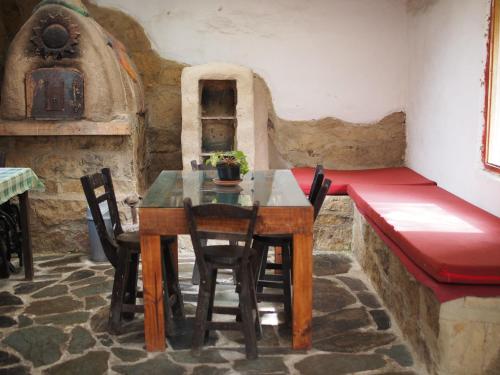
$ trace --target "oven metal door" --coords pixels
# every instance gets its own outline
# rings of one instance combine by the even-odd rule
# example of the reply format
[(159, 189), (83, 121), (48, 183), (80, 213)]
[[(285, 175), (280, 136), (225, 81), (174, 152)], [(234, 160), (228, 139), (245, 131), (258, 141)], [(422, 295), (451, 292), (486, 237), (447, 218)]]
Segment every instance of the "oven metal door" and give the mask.
[(75, 69), (65, 68), (39, 68), (26, 75), (26, 91), (27, 117), (32, 119), (45, 120), (76, 120), (83, 118), (84, 102), (84, 81), (83, 74)]

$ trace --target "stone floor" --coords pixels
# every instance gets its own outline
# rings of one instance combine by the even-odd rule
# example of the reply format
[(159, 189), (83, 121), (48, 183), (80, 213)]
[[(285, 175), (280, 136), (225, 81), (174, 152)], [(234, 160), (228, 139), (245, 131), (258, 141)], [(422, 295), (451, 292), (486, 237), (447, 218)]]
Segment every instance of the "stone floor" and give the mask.
[[(309, 351), (291, 351), (290, 346), (290, 331), (281, 322), (282, 311), (279, 306), (261, 305), (264, 336), (259, 343), (259, 360), (246, 361), (240, 333), (234, 332), (215, 332), (199, 358), (191, 357), (189, 349), (192, 318), (194, 314), (197, 288), (190, 283), (193, 260), (192, 252), (180, 251), (180, 279), (185, 299), (187, 319), (176, 326), (176, 336), (168, 338), (168, 350), (164, 353), (147, 353), (144, 349), (144, 340), (141, 314), (131, 323), (125, 335), (113, 336), (106, 332), (109, 298), (112, 285), (113, 270), (108, 264), (96, 264), (79, 255), (55, 256), (40, 256), (36, 258), (36, 278), (34, 282), (22, 282), (22, 275), (15, 275), (7, 280), (0, 280), (0, 374), (46, 374), (51, 375), (74, 374), (170, 374), (354, 374), (418, 374), (410, 352), (391, 324), (390, 318), (364, 278), (357, 264), (346, 255), (316, 254), (314, 260), (314, 294), (313, 349)], [(216, 303), (231, 304), (236, 300), (230, 274), (221, 274), (218, 281)]]

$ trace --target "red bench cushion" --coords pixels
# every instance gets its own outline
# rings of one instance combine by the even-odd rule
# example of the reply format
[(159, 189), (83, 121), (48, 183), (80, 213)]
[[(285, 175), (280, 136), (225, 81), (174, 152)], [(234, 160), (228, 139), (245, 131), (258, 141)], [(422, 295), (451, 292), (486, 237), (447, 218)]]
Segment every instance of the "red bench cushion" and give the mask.
[[(364, 170), (339, 170), (325, 169), (325, 177), (333, 181), (329, 191), (328, 195), (346, 195), (348, 185), (353, 184), (368, 184), (391, 185), (436, 185), (436, 183), (428, 179), (408, 168), (404, 167), (397, 167), (393, 168), (372, 169)], [(314, 168), (306, 167), (298, 167), (291, 170), (304, 193), (308, 195), (314, 174)]]
[(418, 266), (439, 282), (474, 284), (500, 284), (500, 219), (436, 186), (411, 186), (351, 185), (347, 191), (361, 212), (371, 220), (383, 233), (397, 244), (404, 253)]

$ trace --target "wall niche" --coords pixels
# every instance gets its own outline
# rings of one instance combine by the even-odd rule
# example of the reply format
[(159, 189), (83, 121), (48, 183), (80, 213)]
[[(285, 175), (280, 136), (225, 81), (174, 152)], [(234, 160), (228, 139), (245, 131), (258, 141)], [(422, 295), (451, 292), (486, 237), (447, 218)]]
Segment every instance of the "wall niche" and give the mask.
[(237, 93), (235, 80), (199, 80), (202, 133), (202, 154), (206, 154), (216, 151), (229, 151), (235, 149), (235, 140), (237, 121), (236, 115)]

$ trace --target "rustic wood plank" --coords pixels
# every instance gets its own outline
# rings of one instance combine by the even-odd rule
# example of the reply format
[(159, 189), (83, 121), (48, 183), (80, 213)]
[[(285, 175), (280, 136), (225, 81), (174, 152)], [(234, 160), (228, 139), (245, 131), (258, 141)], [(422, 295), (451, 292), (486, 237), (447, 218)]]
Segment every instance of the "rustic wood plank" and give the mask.
[(144, 316), (146, 349), (149, 351), (164, 351), (166, 347), (163, 296), (162, 266), (160, 236), (158, 235), (147, 235), (141, 234), (141, 247), (142, 259), (143, 281), (144, 307)]
[[(258, 234), (265, 234), (302, 233), (306, 230), (303, 224), (313, 220), (307, 216), (314, 211), (310, 205), (306, 207), (260, 207), (255, 232)], [(175, 235), (182, 234), (188, 234), (187, 222), (183, 208), (140, 208), (139, 212), (141, 225), (140, 228), (141, 233), (148, 234)], [(246, 226), (244, 221), (232, 219), (216, 221), (212, 220), (207, 223), (200, 219), (199, 224), (203, 229), (216, 231), (222, 229), (237, 232), (245, 231)]]
[(311, 349), (312, 345), (312, 249), (313, 245), (312, 230), (312, 212), (311, 214), (310, 233), (295, 233), (293, 236), (293, 291), (293, 329), (292, 345), (294, 349)]
[(54, 135), (58, 136), (73, 135), (129, 135), (132, 133), (131, 124), (125, 121), (115, 122), (95, 122), (83, 120), (83, 121), (33, 121), (20, 122), (16, 121), (0, 121), (0, 136), (49, 136)]

